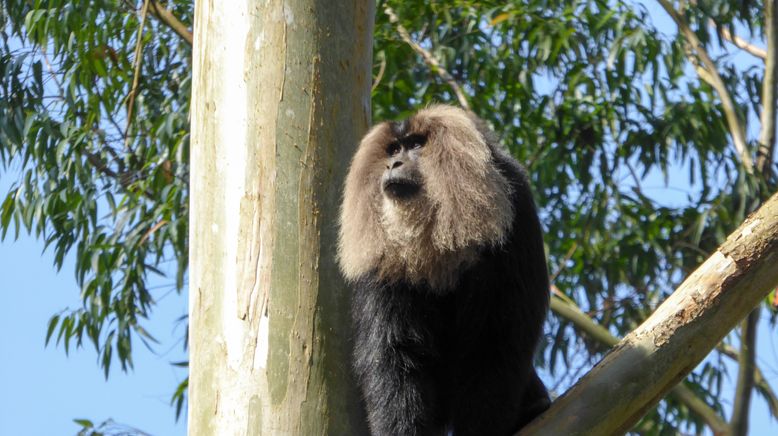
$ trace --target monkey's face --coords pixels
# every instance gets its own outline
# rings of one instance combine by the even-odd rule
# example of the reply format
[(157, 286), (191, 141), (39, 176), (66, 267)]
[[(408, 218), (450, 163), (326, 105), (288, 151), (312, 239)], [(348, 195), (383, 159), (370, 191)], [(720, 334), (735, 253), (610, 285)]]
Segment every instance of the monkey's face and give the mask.
[(381, 187), (385, 196), (391, 200), (400, 201), (411, 199), (420, 193), (423, 183), (423, 178), (420, 170), (419, 163), (422, 148), (426, 142), (426, 136), (415, 134), (402, 137), (391, 142), (386, 147), (385, 169), (381, 179)]
[(434, 289), (448, 289), (455, 283), (460, 270), (476, 258), (481, 247), (502, 244), (510, 229), (514, 213), (511, 201), (512, 187), (496, 163), (503, 152), (490, 142), (493, 135), (484, 124), (473, 115), (461, 109), (439, 105), (425, 108), (403, 121), (383, 122), (373, 127), (362, 140), (352, 161), (346, 181), (340, 220), (339, 261), (346, 277), (351, 281), (371, 272), (377, 272), (381, 277), (402, 278), (412, 283), (426, 283)]

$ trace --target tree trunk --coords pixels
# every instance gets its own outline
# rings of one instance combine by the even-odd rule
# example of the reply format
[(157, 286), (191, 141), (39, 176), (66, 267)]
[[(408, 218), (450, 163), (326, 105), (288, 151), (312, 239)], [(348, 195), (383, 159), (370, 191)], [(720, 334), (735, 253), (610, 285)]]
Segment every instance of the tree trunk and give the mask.
[(643, 415), (652, 406), (695, 367), (724, 336), (759, 303), (764, 296), (778, 286), (778, 194), (776, 194), (740, 226), (644, 323), (626, 337), (571, 389), (553, 403), (550, 409), (522, 430), (521, 435), (609, 435), (622, 434), (631, 428)]
[(351, 155), (370, 121), (371, 51), (374, 8), (373, 1), (335, 2), (328, 0), (239, 0), (196, 2), (191, 138), (190, 269), (190, 342), (189, 435), (271, 435), (360, 434), (366, 432), (357, 392), (349, 374), (348, 294), (335, 264), (337, 221), (341, 185)]

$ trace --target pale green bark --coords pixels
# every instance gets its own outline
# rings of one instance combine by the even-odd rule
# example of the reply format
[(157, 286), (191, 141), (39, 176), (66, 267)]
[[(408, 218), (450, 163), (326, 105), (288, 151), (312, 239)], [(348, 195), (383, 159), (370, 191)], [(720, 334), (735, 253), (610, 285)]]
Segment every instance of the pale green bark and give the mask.
[(190, 364), (189, 431), (191, 435), (273, 435), (358, 434), (365, 431), (357, 394), (348, 369), (348, 293), (335, 264), (337, 217), (342, 182), (351, 154), (368, 125), (372, 35), (374, 8), (373, 1), (333, 2), (329, 0), (232, 0), (196, 2), (192, 110), (190, 264)]

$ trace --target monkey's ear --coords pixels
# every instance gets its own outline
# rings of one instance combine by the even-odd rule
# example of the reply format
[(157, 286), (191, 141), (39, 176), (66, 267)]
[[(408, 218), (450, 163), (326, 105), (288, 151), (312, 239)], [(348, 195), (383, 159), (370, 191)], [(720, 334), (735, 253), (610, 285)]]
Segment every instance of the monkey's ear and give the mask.
[(460, 249), (472, 245), (486, 245), (503, 243), (510, 229), (514, 214), (513, 206), (511, 201), (512, 189), (509, 182), (497, 168), (490, 148), (473, 119), (473, 115), (461, 109), (448, 106), (434, 106), (419, 112), (414, 119), (423, 130), (428, 132), (427, 143), (420, 165), (424, 177), (427, 194), (435, 204), (437, 212), (432, 241), (437, 249), (444, 251)]
[(385, 145), (393, 140), (389, 123), (382, 123), (373, 127), (362, 140), (353, 158), (345, 181), (343, 202), (341, 207), (338, 252), (338, 260), (344, 275), (348, 280), (355, 280), (373, 268), (384, 249), (384, 237), (380, 222), (381, 193), (380, 182), (386, 156)]

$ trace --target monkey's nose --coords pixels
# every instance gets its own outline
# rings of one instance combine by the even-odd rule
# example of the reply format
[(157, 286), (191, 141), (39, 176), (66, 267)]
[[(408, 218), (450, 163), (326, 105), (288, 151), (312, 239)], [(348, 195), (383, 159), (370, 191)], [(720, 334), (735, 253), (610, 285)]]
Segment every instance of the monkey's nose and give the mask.
[(394, 169), (399, 167), (403, 165), (403, 164), (402, 160), (396, 160), (391, 163), (391, 168), (389, 169)]

